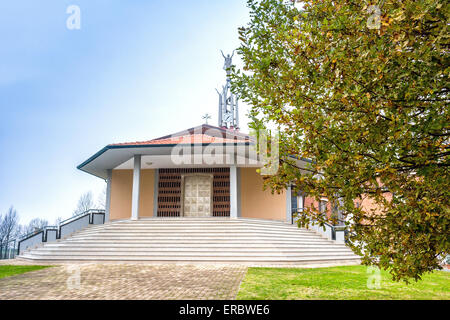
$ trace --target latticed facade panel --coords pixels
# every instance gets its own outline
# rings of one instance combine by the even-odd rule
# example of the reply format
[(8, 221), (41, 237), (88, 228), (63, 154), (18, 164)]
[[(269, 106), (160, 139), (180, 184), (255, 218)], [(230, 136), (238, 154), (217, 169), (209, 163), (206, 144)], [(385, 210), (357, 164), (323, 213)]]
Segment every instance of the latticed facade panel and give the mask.
[(182, 212), (183, 198), (183, 194), (182, 175), (208, 174), (213, 176), (212, 207), (212, 216), (217, 217), (230, 217), (230, 168), (171, 168), (169, 169), (159, 169), (158, 194), (158, 204), (157, 217), (180, 217)]

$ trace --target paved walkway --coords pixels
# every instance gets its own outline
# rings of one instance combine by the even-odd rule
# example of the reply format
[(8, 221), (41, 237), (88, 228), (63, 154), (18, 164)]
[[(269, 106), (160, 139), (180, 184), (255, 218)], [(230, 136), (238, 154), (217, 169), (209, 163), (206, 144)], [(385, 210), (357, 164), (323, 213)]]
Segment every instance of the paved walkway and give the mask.
[(15, 299), (77, 299), (95, 300), (102, 299), (122, 299), (126, 300), (141, 299), (163, 300), (188, 299), (235, 299), (240, 285), (246, 273), (247, 267), (243, 266), (217, 265), (183, 265), (171, 264), (157, 265), (135, 264), (67, 264), (0, 279), (0, 300)]

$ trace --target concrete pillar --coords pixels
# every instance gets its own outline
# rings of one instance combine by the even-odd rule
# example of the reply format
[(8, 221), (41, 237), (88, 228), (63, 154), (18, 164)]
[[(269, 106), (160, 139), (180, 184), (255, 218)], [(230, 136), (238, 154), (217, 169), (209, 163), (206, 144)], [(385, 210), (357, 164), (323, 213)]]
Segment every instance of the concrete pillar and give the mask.
[(241, 168), (238, 167), (237, 170), (237, 207), (238, 205), (237, 214), (238, 218), (240, 218), (242, 214), (241, 209)]
[(290, 185), (289, 186), (286, 191), (286, 222), (290, 224), (292, 224), (293, 223), (292, 218), (292, 189)]
[(140, 188), (140, 184), (141, 162), (141, 155), (135, 155), (134, 158), (133, 184), (132, 193), (132, 205), (131, 220), (138, 220), (139, 218), (139, 206)]
[(230, 167), (230, 217), (233, 218), (237, 218), (238, 216), (238, 174), (236, 165), (234, 165)]
[(105, 222), (111, 221), (110, 220), (110, 211), (111, 195), (111, 191), (112, 173), (112, 169), (108, 169), (107, 172), (107, 178), (106, 183), (107, 181), (106, 194), (105, 213)]
[(153, 194), (154, 200), (154, 204), (153, 213), (154, 217), (157, 217), (158, 206), (159, 184), (159, 169), (155, 169), (155, 173), (154, 188), (154, 196)]

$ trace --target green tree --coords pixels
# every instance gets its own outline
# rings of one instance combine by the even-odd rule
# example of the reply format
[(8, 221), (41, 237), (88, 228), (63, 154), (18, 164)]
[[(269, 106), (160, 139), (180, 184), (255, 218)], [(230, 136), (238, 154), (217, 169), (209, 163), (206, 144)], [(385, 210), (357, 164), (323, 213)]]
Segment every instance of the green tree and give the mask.
[[(446, 1), (430, 0), (385, 0), (377, 7), (375, 2), (340, 0), (302, 1), (302, 8), (298, 9), (290, 2), (278, 0), (249, 0), (250, 22), (239, 30), (241, 45), (238, 51), (243, 61), (243, 70), (233, 70), (233, 90), (251, 106), (252, 128), (277, 127), (280, 132), (280, 171), (266, 180), (266, 185), (277, 191), (290, 183), (316, 197), (326, 196), (334, 203), (339, 203), (350, 232), (350, 245), (355, 252), (363, 256), (363, 263), (389, 270), (395, 280), (420, 279), (421, 274), (439, 268), (440, 258), (449, 253), (449, 183), (450, 128), (449, 101), (449, 6)], [(325, 218), (318, 215), (317, 208), (308, 208), (298, 222), (303, 226), (314, 218), (322, 225)], [(302, 173), (288, 155), (312, 159), (308, 174)], [(359, 207), (355, 200), (368, 198), (381, 208), (377, 212)]]

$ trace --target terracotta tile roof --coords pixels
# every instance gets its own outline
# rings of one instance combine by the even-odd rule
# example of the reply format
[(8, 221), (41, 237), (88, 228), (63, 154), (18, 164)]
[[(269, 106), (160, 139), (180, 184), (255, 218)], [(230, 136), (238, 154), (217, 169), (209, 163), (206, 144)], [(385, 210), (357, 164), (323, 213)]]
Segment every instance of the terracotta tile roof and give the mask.
[[(154, 145), (164, 145), (187, 144), (209, 144), (240, 143), (251, 142), (252, 138), (249, 136), (236, 131), (211, 126), (203, 125), (198, 127), (189, 129), (183, 132), (170, 135), (151, 140), (145, 141), (130, 142), (111, 144), (108, 146), (131, 146)], [(216, 130), (213, 132), (208, 132), (208, 130)]]
[(111, 144), (111, 146), (121, 146), (144, 145), (162, 145), (185, 144), (205, 144), (216, 143), (220, 144), (227, 143), (233, 143), (240, 142), (242, 143), (251, 141), (248, 139), (244, 139), (236, 137), (236, 139), (230, 139), (219, 137), (214, 137), (202, 134), (192, 134), (194, 135), (179, 136), (170, 138), (149, 140), (150, 141), (129, 142), (123, 143)]

